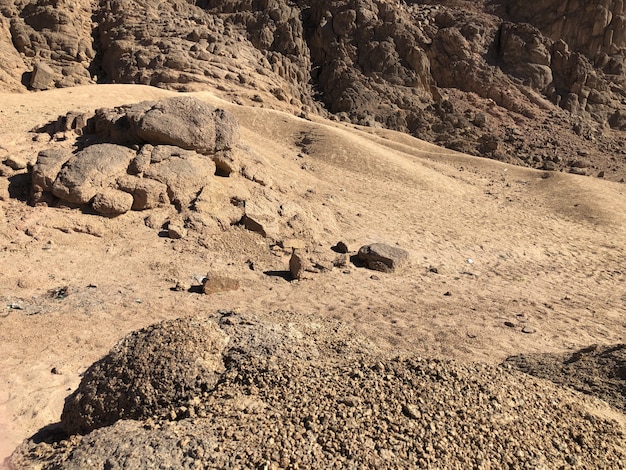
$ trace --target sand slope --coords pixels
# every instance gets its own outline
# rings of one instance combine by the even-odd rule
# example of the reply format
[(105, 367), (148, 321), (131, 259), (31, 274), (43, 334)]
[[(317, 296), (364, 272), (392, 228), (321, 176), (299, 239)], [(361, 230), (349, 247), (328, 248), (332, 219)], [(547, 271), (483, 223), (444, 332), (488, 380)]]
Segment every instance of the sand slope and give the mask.
[[(0, 344), (0, 460), (35, 430), (58, 420), (64, 399), (78, 384), (81, 372), (128, 332), (160, 320), (225, 308), (261, 312), (283, 309), (346, 321), (384, 350), (495, 363), (514, 353), (567, 351), (593, 343), (610, 344), (624, 341), (626, 290), (626, 186), (594, 178), (524, 169), (455, 153), (391, 131), (357, 127), (313, 118), (306, 120), (280, 111), (232, 105), (205, 91), (195, 96), (236, 113), (242, 127), (241, 152), (254, 156), (271, 179), (271, 189), (279, 194), (283, 205), (302, 202), (316, 226), (304, 233), (307, 245), (319, 259), (334, 259), (331, 247), (341, 239), (354, 251), (369, 241), (396, 244), (410, 252), (410, 266), (393, 274), (374, 273), (351, 265), (291, 282), (278, 275), (288, 268), (289, 253), (272, 247), (267, 239), (237, 226), (219, 234), (194, 233), (181, 240), (164, 239), (143, 223), (147, 213), (129, 213), (115, 219), (105, 219), (76, 210), (33, 207), (8, 195), (7, 184), (0, 185)], [(163, 90), (131, 85), (108, 85), (56, 90), (28, 95), (0, 94), (0, 159), (12, 154), (33, 155), (47, 144), (33, 141), (28, 130), (72, 109), (84, 111), (171, 95)], [(241, 289), (210, 296), (170, 290), (179, 280), (194, 284), (211, 269), (240, 280)], [(55, 298), (54, 291), (68, 286), (68, 297)]]

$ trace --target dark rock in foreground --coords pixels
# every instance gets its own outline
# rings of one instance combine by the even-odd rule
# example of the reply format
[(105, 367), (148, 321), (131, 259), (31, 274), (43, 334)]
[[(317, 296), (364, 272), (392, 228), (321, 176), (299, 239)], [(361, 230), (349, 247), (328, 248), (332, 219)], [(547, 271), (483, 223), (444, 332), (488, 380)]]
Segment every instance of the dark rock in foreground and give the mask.
[(504, 364), (534, 376), (551, 381), (559, 385), (571, 388), (586, 394), (595, 396), (604, 400), (626, 414), (626, 344), (600, 347), (593, 345), (569, 354), (553, 354), (549, 353), (520, 355), (508, 357)]
[[(626, 460), (624, 427), (595, 413), (582, 397), (516, 371), (481, 364), (465, 365), (433, 359), (385, 356), (346, 327), (332, 321), (275, 311), (268, 322), (257, 316), (222, 312), (216, 323), (204, 316), (164, 322), (128, 336), (86, 374), (77, 392), (70, 397), (62, 421), (67, 430), (85, 430), (104, 425), (88, 434), (68, 436), (65, 440), (43, 433), (19, 446), (8, 462), (10, 468), (236, 468), (496, 468), (563, 468), (575, 463), (582, 468), (623, 468)], [(126, 409), (132, 410), (136, 420), (129, 420)]]
[(357, 255), (358, 259), (364, 263), (367, 268), (383, 272), (392, 272), (406, 264), (408, 260), (408, 251), (399, 248), (380, 243), (362, 246), (359, 250)]

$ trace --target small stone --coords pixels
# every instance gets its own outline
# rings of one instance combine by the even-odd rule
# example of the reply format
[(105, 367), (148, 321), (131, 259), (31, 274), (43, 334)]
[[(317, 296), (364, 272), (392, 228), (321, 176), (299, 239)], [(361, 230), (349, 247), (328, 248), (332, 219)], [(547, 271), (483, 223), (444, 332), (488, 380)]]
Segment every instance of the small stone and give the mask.
[(452, 296), (452, 293), (449, 291), (446, 292), (442, 295), (447, 296)]
[(380, 280), (380, 277), (376, 275), (372, 275), (371, 277), (370, 275), (370, 279), (375, 280)]
[(513, 328), (516, 326), (515, 323), (514, 323), (510, 321), (506, 321), (505, 320), (504, 325), (508, 327)]
[(342, 241), (339, 241), (334, 248), (336, 252), (346, 254), (344, 253), (349, 253), (349, 249), (346, 243)]
[(403, 414), (409, 418), (417, 420), (422, 418), (421, 413), (419, 410), (418, 406), (411, 404), (403, 404), (402, 406), (402, 410)]
[(178, 222), (170, 222), (168, 225), (168, 234), (169, 238), (176, 239), (181, 239), (187, 236), (187, 230), (182, 223)]
[(203, 282), (203, 294), (212, 294), (220, 292), (230, 291), (234, 290), (238, 290), (240, 285), (238, 280), (229, 278), (228, 277), (212, 274), (207, 274)]
[(525, 326), (522, 330), (523, 333), (528, 334), (533, 334), (537, 331), (535, 329), (529, 326)]
[(4, 163), (12, 169), (16, 171), (26, 169), (28, 164), (28, 163), (24, 158), (17, 156), (9, 156), (5, 161)]
[(408, 259), (408, 251), (399, 248), (380, 243), (374, 243), (374, 244), (362, 246), (359, 251), (357, 256), (365, 265), (369, 269), (384, 272), (391, 272), (407, 263)]

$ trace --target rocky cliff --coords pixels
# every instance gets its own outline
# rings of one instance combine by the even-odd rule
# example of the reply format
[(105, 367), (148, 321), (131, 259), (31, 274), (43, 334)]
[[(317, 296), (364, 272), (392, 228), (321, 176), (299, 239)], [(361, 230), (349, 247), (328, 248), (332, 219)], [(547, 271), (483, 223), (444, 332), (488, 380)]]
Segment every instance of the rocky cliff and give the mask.
[(560, 169), (618, 180), (625, 176), (624, 139), (620, 131), (626, 129), (626, 91), (624, 83), (626, 20), (623, 1), (542, 0), (528, 3), (519, 0), (461, 1), (322, 0), (318, 2), (273, 0), (170, 0), (157, 4), (143, 0), (0, 0), (0, 87), (12, 91), (36, 90), (95, 82), (144, 84), (180, 90), (214, 89), (237, 102), (319, 113), (358, 124), (396, 129), (468, 153), (549, 170)]

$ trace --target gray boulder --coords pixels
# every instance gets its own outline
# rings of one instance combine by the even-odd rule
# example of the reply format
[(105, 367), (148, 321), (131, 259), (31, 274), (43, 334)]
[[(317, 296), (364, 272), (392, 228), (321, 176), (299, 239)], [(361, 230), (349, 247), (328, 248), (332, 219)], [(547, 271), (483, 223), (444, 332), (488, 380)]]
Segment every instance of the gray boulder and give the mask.
[(131, 161), (135, 156), (135, 152), (129, 148), (112, 144), (97, 144), (88, 147), (74, 155), (60, 171), (52, 187), (52, 193), (61, 200), (71, 203), (80, 204), (88, 204), (102, 187), (108, 187), (111, 181), (120, 175), (125, 173)]
[(94, 122), (96, 132), (105, 135), (113, 141), (124, 145), (133, 144), (170, 145), (208, 155), (232, 149), (239, 141), (239, 124), (235, 116), (224, 110), (216, 108), (209, 104), (191, 96), (181, 96), (159, 101), (149, 101), (123, 106), (113, 109), (100, 109), (96, 111)]
[(368, 269), (384, 272), (392, 272), (406, 264), (408, 261), (408, 251), (399, 248), (380, 243), (363, 246), (359, 249), (357, 257), (361, 260)]

